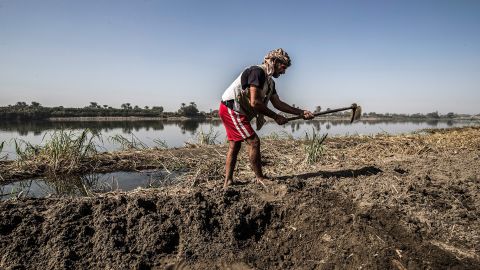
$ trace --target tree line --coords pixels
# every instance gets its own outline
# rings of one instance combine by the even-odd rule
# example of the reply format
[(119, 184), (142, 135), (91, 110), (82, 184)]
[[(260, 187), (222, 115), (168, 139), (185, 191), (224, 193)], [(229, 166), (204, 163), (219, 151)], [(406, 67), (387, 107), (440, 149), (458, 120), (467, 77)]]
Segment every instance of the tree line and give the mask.
[[(419, 113), (407, 114), (391, 113), (387, 113), (365, 112), (362, 114), (362, 118), (368, 118), (389, 119), (438, 119), (436, 120), (443, 119), (465, 118), (469, 118), (475, 115), (463, 114), (459, 114), (452, 112), (445, 114), (441, 114), (436, 111), (435, 112), (425, 113), (426, 114)], [(333, 113), (326, 116), (339, 117), (349, 117), (352, 113), (349, 111), (344, 111), (342, 112)], [(316, 106), (314, 112), (314, 113), (322, 111), (321, 106)], [(480, 113), (476, 115), (476, 116), (480, 116)], [(330, 111), (330, 108), (325, 109)]]
[(17, 104), (0, 107), (0, 119), (9, 120), (38, 120), (52, 118), (83, 117), (159, 117), (163, 118), (174, 117), (204, 118), (211, 117), (211, 112), (207, 113), (199, 111), (195, 102), (191, 102), (187, 105), (186, 103), (182, 103), (179, 109), (173, 112), (165, 112), (163, 106), (146, 106), (142, 107), (128, 103), (122, 103), (119, 109), (108, 105), (101, 105), (96, 102), (90, 102), (90, 104), (82, 108), (72, 108), (60, 106), (54, 107), (45, 107), (37, 102), (33, 101), (29, 104), (22, 102), (15, 103)]
[[(371, 112), (367, 113), (363, 113), (363, 117), (369, 118), (392, 119), (445, 119), (464, 118), (468, 118), (473, 116), (474, 115), (464, 114), (459, 114), (452, 112), (450, 112), (446, 114), (441, 114), (436, 111), (434, 112), (426, 113), (427, 114), (418, 113), (408, 114), (388, 113), (384, 113), (386, 114)], [(480, 116), (480, 114), (477, 115)]]
[[(38, 120), (52, 118), (85, 117), (158, 117), (164, 118), (175, 117), (202, 118), (211, 118), (218, 117), (218, 110), (212, 110), (208, 112), (199, 111), (195, 102), (191, 102), (187, 105), (186, 103), (181, 103), (179, 110), (172, 112), (165, 112), (163, 106), (146, 106), (142, 107), (128, 103), (122, 103), (119, 109), (105, 104), (101, 105), (97, 102), (90, 102), (90, 104), (82, 108), (70, 108), (61, 106), (53, 107), (45, 107), (37, 102), (33, 101), (29, 104), (22, 102), (15, 103), (17, 104), (0, 107), (0, 119), (9, 120)], [(423, 113), (406, 114), (388, 113), (364, 112), (362, 116), (366, 118), (393, 119), (448, 119), (472, 117), (472, 115), (450, 112), (446, 114), (440, 114), (436, 111), (431, 113), (421, 114)], [(349, 117), (351, 111), (332, 113), (329, 117)], [(319, 112), (322, 107), (316, 106), (314, 112)]]

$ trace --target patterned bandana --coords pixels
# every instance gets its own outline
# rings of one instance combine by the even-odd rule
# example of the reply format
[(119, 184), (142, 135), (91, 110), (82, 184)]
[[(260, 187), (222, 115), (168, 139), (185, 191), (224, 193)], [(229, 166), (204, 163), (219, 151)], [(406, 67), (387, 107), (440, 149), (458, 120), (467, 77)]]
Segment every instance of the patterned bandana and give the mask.
[(288, 67), (292, 64), (290, 58), (287, 53), (282, 48), (278, 48), (267, 53), (267, 54), (264, 58), (263, 64), (264, 64), (266, 68), (267, 76), (272, 76), (273, 72), (274, 74), (275, 63), (278, 61), (284, 64)]

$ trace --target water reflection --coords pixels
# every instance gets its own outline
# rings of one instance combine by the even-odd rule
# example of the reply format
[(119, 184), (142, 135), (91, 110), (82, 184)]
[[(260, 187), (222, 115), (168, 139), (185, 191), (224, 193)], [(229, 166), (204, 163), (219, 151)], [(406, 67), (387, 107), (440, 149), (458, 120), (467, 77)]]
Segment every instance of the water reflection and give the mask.
[(195, 133), (201, 124), (208, 123), (214, 126), (222, 125), (220, 120), (142, 120), (120, 121), (47, 121), (43, 120), (41, 121), (26, 122), (8, 121), (0, 121), (0, 131), (10, 131), (17, 132), (20, 136), (25, 136), (32, 132), (35, 135), (41, 135), (44, 131), (56, 129), (83, 129), (88, 128), (94, 131), (102, 132), (106, 132), (119, 129), (124, 133), (131, 133), (135, 131), (137, 132), (143, 129), (150, 131), (150, 130), (159, 131), (164, 130), (165, 125), (174, 125), (180, 127), (183, 133), (187, 131), (191, 133)]
[[(189, 133), (193, 135), (199, 129), (202, 124), (207, 124), (217, 128), (221, 126), (221, 120), (208, 120), (203, 119), (199, 120), (142, 120), (120, 121), (36, 121), (30, 122), (0, 121), (0, 131), (16, 132), (21, 136), (25, 136), (31, 133), (36, 136), (41, 135), (47, 130), (60, 129), (83, 129), (88, 128), (94, 131), (103, 132), (108, 132), (114, 130), (120, 130), (124, 133), (128, 133), (137, 132), (141, 130), (152, 131), (161, 131), (165, 129), (165, 126), (175, 126), (179, 127), (182, 134)], [(450, 120), (445, 121), (437, 120), (363, 120), (356, 122), (365, 125), (388, 125), (403, 124), (407, 123), (411, 125), (426, 125), (433, 128), (437, 127), (441, 123), (449, 127), (453, 126), (456, 121)], [(298, 131), (302, 125), (312, 125), (317, 131), (321, 129), (321, 125), (325, 125), (327, 130), (333, 126), (342, 125), (350, 125), (349, 121), (345, 120), (314, 120), (312, 121), (295, 121), (287, 124), (291, 129), (292, 133)]]
[(24, 180), (15, 182), (0, 186), (0, 199), (6, 199), (16, 197), (35, 197), (58, 196), (90, 196), (97, 193), (102, 193), (112, 191), (129, 191), (139, 187), (146, 188), (157, 187), (174, 184), (178, 179), (181, 174), (180, 172), (168, 173), (164, 171), (150, 170), (151, 171), (131, 172), (118, 172), (99, 174), (90, 174), (78, 176), (61, 176), (54, 178), (41, 178)]
[(191, 135), (195, 134), (199, 128), (201, 124), (208, 123), (213, 127), (217, 127), (221, 125), (221, 121), (219, 120), (202, 121), (196, 120), (183, 120), (185, 121), (175, 122), (175, 124), (179, 126), (182, 133), (183, 134), (184, 134), (188, 131)]

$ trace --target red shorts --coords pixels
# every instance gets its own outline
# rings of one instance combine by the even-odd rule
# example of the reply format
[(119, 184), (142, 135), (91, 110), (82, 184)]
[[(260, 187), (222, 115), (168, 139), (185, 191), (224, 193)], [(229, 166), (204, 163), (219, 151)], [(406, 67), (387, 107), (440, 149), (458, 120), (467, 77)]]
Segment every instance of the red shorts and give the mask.
[(228, 140), (231, 141), (242, 141), (250, 137), (255, 134), (255, 133), (251, 125), (246, 116), (235, 111), (229, 108), (221, 102), (219, 110), (219, 115), (225, 127)]

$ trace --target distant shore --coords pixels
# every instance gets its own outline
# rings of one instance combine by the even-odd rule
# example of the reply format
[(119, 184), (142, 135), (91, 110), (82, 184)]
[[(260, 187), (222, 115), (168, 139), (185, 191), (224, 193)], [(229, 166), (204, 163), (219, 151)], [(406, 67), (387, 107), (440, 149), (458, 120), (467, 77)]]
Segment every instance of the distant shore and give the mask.
[[(56, 117), (45, 119), (48, 121), (56, 122), (75, 121), (100, 121), (98, 122), (107, 121), (193, 121), (220, 120), (220, 117), (193, 117), (195, 118), (187, 117), (140, 117), (131, 116), (127, 117)], [(395, 118), (371, 117), (364, 117), (359, 121), (480, 121), (480, 116), (472, 116), (470, 117), (446, 118), (403, 118), (399, 117)], [(347, 121), (351, 120), (347, 117), (318, 117), (314, 120), (324, 120)], [(267, 118), (267, 121), (274, 121), (271, 119)]]
[(201, 121), (206, 120), (220, 120), (219, 118), (199, 117), (192, 117), (194, 118), (188, 117), (137, 117), (133, 116), (123, 117), (119, 117), (114, 117), (56, 117), (48, 118), (47, 121), (51, 121), (55, 122), (60, 121), (178, 121), (197, 120)]

